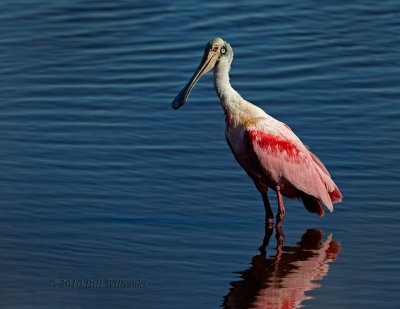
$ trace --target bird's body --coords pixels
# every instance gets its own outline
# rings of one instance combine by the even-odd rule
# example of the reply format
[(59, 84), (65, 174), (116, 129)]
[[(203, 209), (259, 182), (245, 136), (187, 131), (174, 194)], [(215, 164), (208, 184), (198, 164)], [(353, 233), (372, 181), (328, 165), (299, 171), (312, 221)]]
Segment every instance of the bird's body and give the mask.
[(287, 125), (277, 120), (266, 113), (260, 108), (245, 100), (232, 87), (229, 80), (229, 73), (233, 55), (230, 45), (221, 39), (215, 38), (209, 44), (209, 49), (206, 48), (202, 63), (193, 78), (175, 99), (173, 103), (173, 108), (179, 108), (186, 100), (194, 84), (210, 67), (214, 69), (214, 85), (224, 111), (226, 124), (225, 134), (227, 142), (236, 159), (246, 172), (253, 180), (258, 191), (262, 194), (267, 218), (269, 220), (273, 220), (273, 214), (266, 193), (268, 188), (272, 188), (277, 194), (279, 210), (278, 220), (283, 219), (285, 212), (283, 204), (282, 195), (291, 198), (298, 198), (302, 200), (305, 207), (311, 212), (323, 215), (323, 210), (321, 202), (332, 212), (333, 208), (332, 203), (341, 201), (342, 196), (338, 188), (331, 178), (329, 173), (321, 162), (301, 141)]

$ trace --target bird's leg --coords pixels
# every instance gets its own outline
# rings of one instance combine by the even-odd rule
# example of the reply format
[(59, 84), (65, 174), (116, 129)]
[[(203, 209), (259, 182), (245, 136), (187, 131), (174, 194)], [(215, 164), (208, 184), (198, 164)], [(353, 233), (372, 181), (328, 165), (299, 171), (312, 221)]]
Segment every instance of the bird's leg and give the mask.
[(278, 202), (278, 206), (279, 210), (277, 216), (277, 227), (279, 224), (279, 228), (282, 225), (284, 217), (285, 217), (285, 210), (283, 202), (282, 194), (281, 194), (279, 186), (277, 186), (276, 189), (277, 196)]
[(268, 197), (267, 192), (263, 192), (261, 193), (264, 205), (265, 211), (265, 223), (268, 228), (272, 228), (273, 227), (274, 217), (269, 201)]
[(262, 244), (259, 248), (260, 254), (265, 256), (267, 251), (267, 248), (269, 244), (270, 239), (273, 233), (273, 226), (267, 223), (266, 221), (265, 226), (264, 238)]
[(283, 246), (284, 240), (285, 240), (285, 236), (283, 232), (282, 226), (281, 225), (277, 225), (276, 228), (276, 233), (275, 237), (276, 235), (277, 244)]
[[(282, 255), (285, 236), (283, 232), (282, 225), (281, 223), (278, 223), (276, 227), (276, 232), (277, 248), (277, 260), (279, 260), (280, 259)], [(279, 221), (282, 222), (283, 220)]]

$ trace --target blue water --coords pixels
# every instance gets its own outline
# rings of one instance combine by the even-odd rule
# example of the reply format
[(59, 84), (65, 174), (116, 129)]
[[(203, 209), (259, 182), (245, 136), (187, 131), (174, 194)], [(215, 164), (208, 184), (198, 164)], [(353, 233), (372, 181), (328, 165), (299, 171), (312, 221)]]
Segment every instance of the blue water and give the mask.
[[(295, 1), (247, 1), (245, 5), (226, 1), (179, 1), (168, 4), (164, 1), (5, 1), (0, 2), (0, 205), (0, 308), (262, 308), (269, 303), (310, 308), (398, 308), (400, 301), (399, 191), (400, 175), (400, 3), (396, 1)], [(203, 77), (193, 91), (187, 104), (176, 113), (169, 104), (199, 64), (206, 42), (219, 35), (232, 45), (235, 55), (230, 80), (241, 95), (288, 125), (324, 162), (344, 195), (344, 201), (322, 218), (309, 214), (297, 200), (285, 200), (287, 216), (282, 233), (264, 234), (264, 211), (260, 197), (249, 178), (235, 161), (225, 141), (223, 114), (213, 88), (212, 73)], [(107, 287), (109, 280), (119, 280), (132, 286)], [(270, 200), (276, 211), (276, 197), (271, 193)]]

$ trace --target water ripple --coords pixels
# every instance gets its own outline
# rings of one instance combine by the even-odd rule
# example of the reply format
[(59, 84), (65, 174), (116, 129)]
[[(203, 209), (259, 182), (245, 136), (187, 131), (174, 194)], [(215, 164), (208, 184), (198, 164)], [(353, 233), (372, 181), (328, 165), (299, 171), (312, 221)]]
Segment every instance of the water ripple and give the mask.
[[(200, 2), (182, 1), (171, 3), (159, 1), (35, 1), (34, 5), (25, 1), (7, 1), (0, 2), (0, 89), (2, 94), (0, 120), (0, 141), (1, 265), (2, 269), (0, 302), (5, 307), (69, 308), (80, 304), (84, 307), (121, 307), (140, 303), (142, 308), (168, 308), (172, 302), (176, 308), (218, 307), (230, 282), (241, 280), (235, 270), (249, 268), (263, 234), (263, 209), (256, 189), (234, 160), (224, 139), (224, 117), (209, 74), (200, 80), (183, 109), (178, 112), (170, 110), (171, 100), (187, 81), (200, 61), (204, 46), (212, 37), (221, 36), (231, 44), (235, 53), (231, 74), (231, 83), (247, 99), (288, 124), (326, 164), (345, 195), (344, 202), (323, 219), (309, 216), (297, 201), (287, 200), (288, 218), (285, 224), (286, 243), (292, 247), (298, 240), (300, 231), (320, 227), (342, 241), (342, 253), (319, 290), (314, 291), (307, 305), (316, 308), (335, 307), (342, 308), (365, 307), (384, 299), (387, 307), (396, 307), (398, 286), (397, 222), (399, 193), (400, 83), (400, 9), (398, 1), (355, 1), (346, 3), (297, 1)], [(92, 278), (99, 276), (148, 280), (150, 288), (138, 291), (74, 291), (50, 290), (46, 283), (53, 278)]]

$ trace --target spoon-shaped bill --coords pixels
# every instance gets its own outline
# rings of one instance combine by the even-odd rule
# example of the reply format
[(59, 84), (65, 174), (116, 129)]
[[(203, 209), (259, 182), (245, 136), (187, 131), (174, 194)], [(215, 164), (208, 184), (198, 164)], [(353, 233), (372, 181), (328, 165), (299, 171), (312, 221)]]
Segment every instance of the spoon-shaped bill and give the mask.
[(199, 66), (192, 77), (186, 85), (178, 94), (175, 98), (172, 103), (172, 108), (176, 110), (183, 106), (187, 100), (193, 88), (196, 83), (201, 77), (203, 75), (212, 69), (217, 61), (218, 55), (212, 51), (209, 45), (207, 45), (201, 62)]

